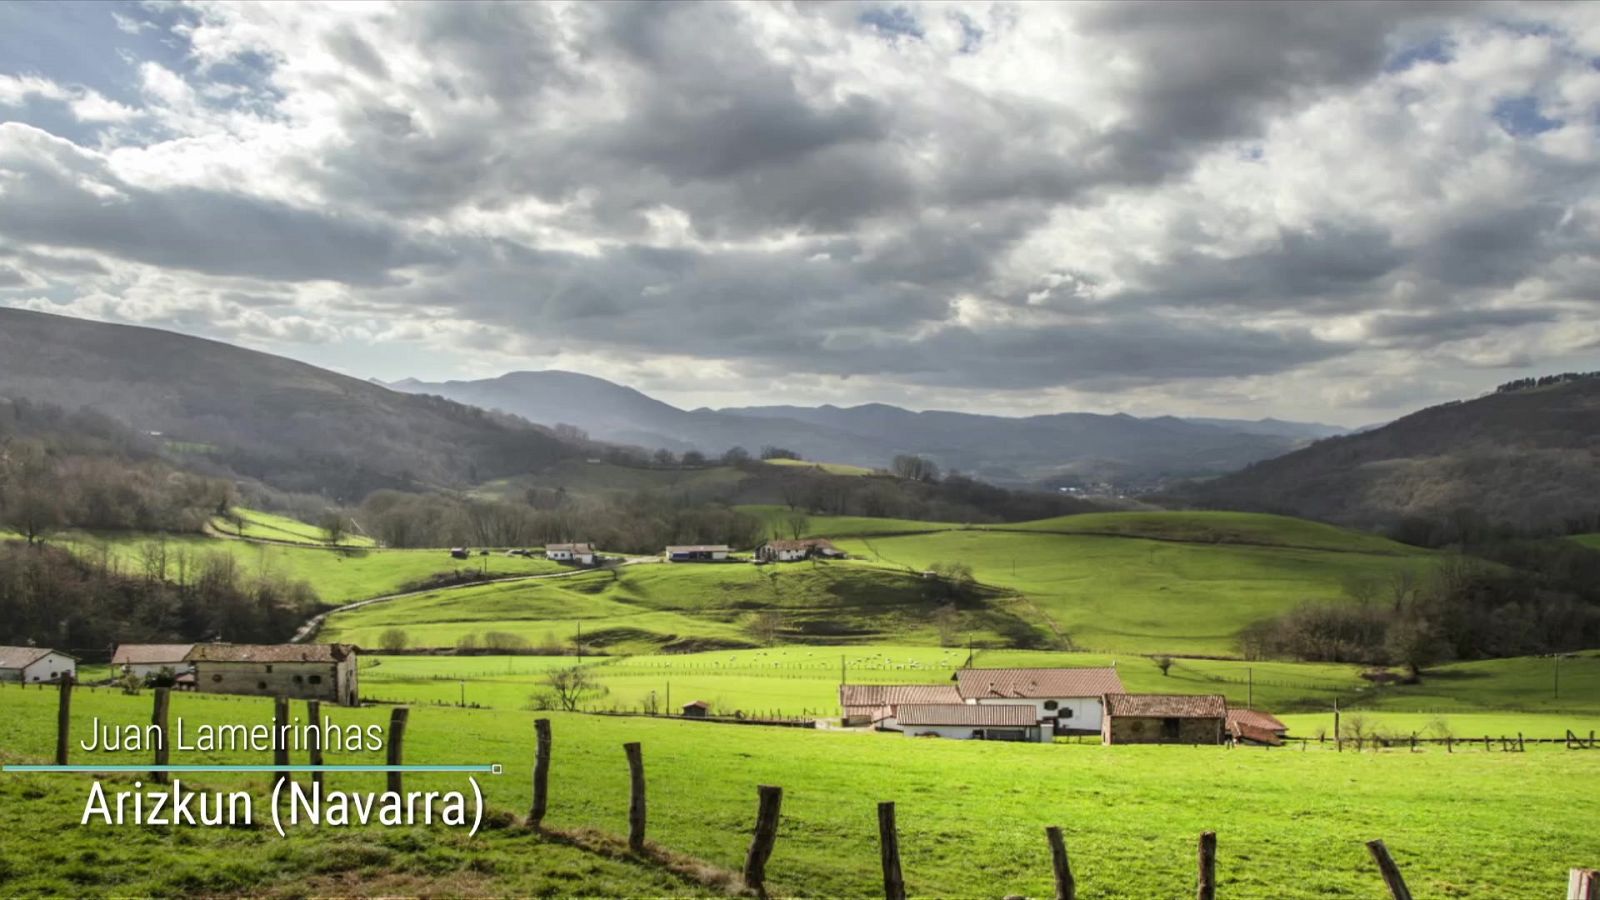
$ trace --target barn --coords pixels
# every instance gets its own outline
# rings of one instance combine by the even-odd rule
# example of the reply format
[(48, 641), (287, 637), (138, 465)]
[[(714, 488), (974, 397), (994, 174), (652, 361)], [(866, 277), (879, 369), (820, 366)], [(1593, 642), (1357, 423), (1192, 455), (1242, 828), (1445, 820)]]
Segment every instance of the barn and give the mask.
[(1171, 743), (1184, 744), (1219, 744), (1223, 742), (1228, 709), (1222, 695), (1113, 694), (1105, 695), (1102, 725), (1102, 741), (1106, 744)]
[(1273, 746), (1281, 745), (1288, 732), (1288, 727), (1274, 716), (1264, 711), (1247, 709), (1235, 709), (1231, 708), (1227, 710), (1226, 722), (1227, 732), (1231, 738), (1237, 742)]
[(682, 716), (693, 718), (708, 718), (710, 711), (710, 705), (707, 701), (699, 700), (695, 700), (683, 705), (682, 710)]
[(899, 706), (891, 717), (884, 720), (883, 727), (900, 730), (907, 736), (961, 739), (1036, 742), (1040, 740), (1040, 726), (1030, 705), (982, 705), (959, 703), (954, 704), (908, 704)]
[(325, 700), (348, 706), (358, 705), (357, 647), (346, 644), (293, 644), (259, 645), (207, 643), (195, 645), (185, 660), (193, 666), (196, 689), (202, 692), (242, 694)]
[(665, 547), (664, 557), (669, 561), (674, 562), (709, 561), (726, 561), (732, 549), (726, 545), (682, 545)]
[(190, 666), (186, 659), (195, 644), (119, 644), (114, 653), (111, 664), (121, 672), (142, 678), (160, 674), (164, 669), (175, 676), (188, 671)]
[(71, 655), (47, 648), (11, 646), (0, 646), (0, 681), (7, 681), (27, 683), (40, 683), (57, 681), (64, 675), (75, 679), (77, 659)]
[(545, 555), (547, 559), (554, 561), (569, 562), (585, 566), (591, 566), (595, 564), (596, 553), (591, 543), (557, 543), (545, 545)]

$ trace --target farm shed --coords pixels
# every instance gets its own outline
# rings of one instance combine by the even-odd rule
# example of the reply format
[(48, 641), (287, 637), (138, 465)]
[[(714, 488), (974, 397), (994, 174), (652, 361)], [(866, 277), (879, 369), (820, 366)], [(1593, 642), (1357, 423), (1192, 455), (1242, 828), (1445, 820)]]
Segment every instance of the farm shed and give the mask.
[(1104, 697), (1105, 714), (1102, 721), (1102, 741), (1107, 744), (1165, 743), (1220, 744), (1223, 740), (1227, 710), (1225, 698), (1220, 695), (1113, 694)]
[(884, 720), (883, 728), (897, 728), (909, 736), (932, 736), (955, 739), (996, 740), (1027, 742), (1040, 741), (1040, 727), (1030, 707), (1018, 705), (983, 706), (972, 704), (908, 704), (898, 707), (893, 716)]
[(696, 700), (686, 704), (682, 708), (682, 714), (685, 717), (698, 718), (704, 718), (708, 717), (710, 709), (710, 704), (702, 700)]
[(813, 538), (797, 540), (772, 540), (760, 546), (755, 553), (756, 559), (763, 562), (779, 562), (798, 561), (813, 557), (828, 558), (842, 558), (845, 554), (835, 548), (831, 541), (824, 538)]
[(1236, 741), (1273, 746), (1281, 745), (1288, 731), (1287, 726), (1269, 713), (1255, 710), (1231, 708), (1227, 710), (1226, 725), (1227, 733)]
[(838, 687), (844, 725), (859, 725), (881, 720), (885, 716), (892, 715), (897, 707), (904, 704), (935, 705), (959, 704), (964, 702), (954, 685), (928, 684), (842, 684)]
[(545, 545), (546, 558), (553, 561), (572, 562), (580, 565), (589, 566), (595, 563), (596, 554), (593, 546), (588, 543), (558, 543)]
[(664, 553), (666, 560), (674, 562), (699, 561), (726, 561), (732, 549), (726, 545), (682, 545), (680, 546), (666, 546)]
[(176, 675), (189, 671), (190, 664), (186, 661), (195, 644), (119, 644), (113, 655), (112, 665), (124, 674), (132, 674), (140, 678), (160, 674), (164, 669)]
[(210, 643), (195, 645), (186, 659), (194, 669), (197, 690), (204, 692), (243, 694), (327, 700), (348, 706), (357, 705), (359, 700), (357, 680), (357, 647), (346, 644), (295, 644), (255, 645)]
[(1074, 667), (1062, 668), (959, 669), (954, 676), (958, 693), (963, 701), (980, 705), (1021, 705), (1031, 707), (1042, 728), (1041, 739), (1048, 740), (1055, 735), (1092, 734), (1100, 731), (1102, 722), (1102, 697), (1107, 694), (1122, 694), (1124, 687), (1114, 667)]
[(69, 675), (75, 678), (77, 659), (71, 655), (47, 648), (8, 646), (0, 646), (0, 681), (12, 681), (26, 683), (38, 683), (56, 681), (63, 675)]

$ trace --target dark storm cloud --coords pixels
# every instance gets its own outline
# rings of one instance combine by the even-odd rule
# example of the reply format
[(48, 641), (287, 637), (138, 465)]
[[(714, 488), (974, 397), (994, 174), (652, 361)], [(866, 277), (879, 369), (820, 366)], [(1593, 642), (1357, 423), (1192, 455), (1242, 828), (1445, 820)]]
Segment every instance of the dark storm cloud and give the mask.
[(24, 124), (4, 123), (0, 125), (0, 178), (5, 183), (4, 202), (0, 202), (0, 235), (21, 242), (93, 250), (149, 264), (209, 273), (288, 281), (327, 279), (372, 285), (387, 280), (392, 267), (438, 258), (386, 227), (354, 221), (244, 195), (186, 187), (152, 190), (133, 186), (114, 176), (98, 157)]
[(1559, 320), (1560, 311), (1552, 309), (1509, 309), (1505, 310), (1453, 310), (1416, 314), (1387, 314), (1377, 317), (1367, 331), (1372, 338), (1404, 346), (1428, 346), (1436, 343), (1470, 339), (1526, 325), (1549, 323)]

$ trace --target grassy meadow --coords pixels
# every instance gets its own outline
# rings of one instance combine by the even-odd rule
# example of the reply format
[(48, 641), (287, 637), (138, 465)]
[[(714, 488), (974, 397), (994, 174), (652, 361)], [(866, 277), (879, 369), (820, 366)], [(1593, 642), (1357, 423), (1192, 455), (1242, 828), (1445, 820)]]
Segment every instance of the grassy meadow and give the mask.
[[(212, 518), (211, 527), (219, 533), (243, 538), (322, 546), (329, 546), (326, 533), (322, 528), (285, 516), (250, 509), (234, 508), (232, 512), (236, 522), (219, 517)], [(374, 547), (377, 543), (363, 534), (346, 534), (333, 546), (346, 547)]]
[[(1513, 898), (1558, 896), (1568, 868), (1600, 859), (1600, 833), (1573, 811), (1571, 787), (1600, 777), (1600, 754), (1541, 746), (1520, 754), (1465, 749), (1334, 753), (1330, 745), (1280, 750), (975, 743), (652, 719), (552, 714), (554, 737), (550, 826), (625, 834), (628, 797), (622, 742), (641, 741), (649, 786), (650, 839), (722, 870), (737, 870), (749, 841), (758, 783), (784, 786), (783, 820), (768, 876), (778, 896), (866, 897), (880, 894), (874, 803), (896, 800), (908, 891), (915, 896), (1048, 896), (1051, 886), (1043, 826), (1063, 825), (1082, 896), (1113, 898), (1172, 897), (1193, 891), (1193, 842), (1202, 829), (1219, 832), (1219, 895), (1243, 897), (1377, 897), (1383, 887), (1362, 843), (1376, 836), (1388, 842), (1417, 897)], [(660, 895), (711, 891), (672, 879), (648, 863), (561, 846), (514, 828), (491, 830), (471, 840), (440, 829), (301, 829), (284, 841), (267, 829), (186, 829), (77, 827), (86, 780), (74, 775), (5, 775), (1, 816), (53, 841), (0, 843), (0, 894), (29, 894), (418, 892)], [(407, 736), (407, 762), (502, 763), (506, 774), (481, 778), (490, 807), (519, 815), (529, 804), (533, 712), (414, 708)], [(10, 725), (0, 742), (6, 760), (46, 759), (54, 742), (55, 693), (0, 687)], [(201, 722), (266, 722), (269, 700), (177, 695), (172, 710), (191, 728)], [(81, 690), (74, 697), (74, 724), (81, 729), (95, 716), (111, 722), (147, 722), (151, 698)], [(265, 775), (198, 775), (192, 786), (265, 789)], [(174, 752), (173, 762), (267, 762), (263, 754)], [(406, 789), (462, 789), (464, 777), (408, 775)], [(331, 709), (338, 723), (385, 722), (385, 708)], [(329, 787), (377, 791), (383, 775), (334, 775)], [(138, 762), (144, 755), (74, 752), (73, 762)], [(330, 763), (377, 762), (379, 754), (329, 754)]]

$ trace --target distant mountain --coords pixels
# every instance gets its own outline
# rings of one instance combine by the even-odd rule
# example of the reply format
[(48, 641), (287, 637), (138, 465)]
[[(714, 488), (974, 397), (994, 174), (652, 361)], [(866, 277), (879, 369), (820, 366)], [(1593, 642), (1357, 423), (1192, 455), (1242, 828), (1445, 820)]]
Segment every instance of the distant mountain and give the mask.
[(1366, 527), (1390, 526), (1408, 518), (1443, 520), (1469, 515), (1490, 522), (1529, 528), (1555, 527), (1572, 520), (1593, 520), (1600, 511), (1600, 380), (1588, 379), (1503, 391), (1472, 400), (1431, 407), (1369, 431), (1322, 440), (1296, 452), (1249, 466), (1243, 471), (1184, 489), (1183, 494), (1202, 505), (1283, 513)]
[(917, 412), (883, 404), (808, 407), (786, 406), (683, 410), (600, 378), (559, 371), (518, 372), (487, 380), (426, 383), (410, 379), (389, 385), (398, 390), (436, 394), (463, 402), (504, 411), (547, 425), (562, 423), (579, 427), (597, 439), (678, 450), (696, 449), (713, 455), (735, 445), (754, 451), (765, 445), (782, 446), (812, 459), (882, 468), (897, 454), (914, 453), (996, 483), (1058, 485), (1092, 480), (1155, 484), (1169, 478), (1219, 474), (1293, 449), (1308, 440), (1337, 430), (1327, 426), (1264, 420), (1260, 422), (1206, 421), (1074, 413), (1015, 418), (941, 411)]
[(108, 324), (14, 309), (0, 309), (0, 395), (103, 412), (192, 455), (195, 467), (262, 480), (283, 490), (325, 493), (337, 499), (356, 500), (377, 487), (457, 486), (516, 472), (583, 452), (529, 423), (443, 399), (409, 395), (295, 361), (218, 342), (149, 328)]

